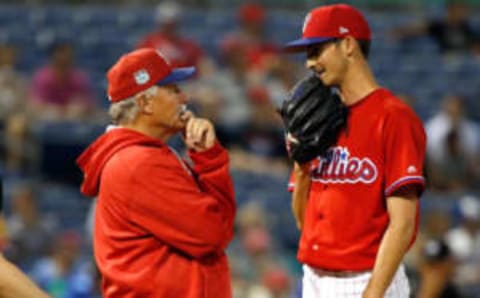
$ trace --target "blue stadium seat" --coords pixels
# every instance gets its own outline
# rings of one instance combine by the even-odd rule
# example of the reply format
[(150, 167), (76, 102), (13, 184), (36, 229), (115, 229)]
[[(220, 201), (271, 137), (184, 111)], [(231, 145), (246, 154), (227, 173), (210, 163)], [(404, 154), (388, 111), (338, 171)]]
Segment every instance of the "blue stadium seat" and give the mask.
[(39, 189), (38, 196), (41, 209), (45, 212), (55, 214), (59, 219), (61, 229), (69, 229), (83, 227), (85, 223), (86, 217), (92, 199), (84, 197), (80, 192), (79, 186), (71, 187), (58, 184), (46, 183)]
[(0, 25), (3, 28), (12, 24), (15, 24), (19, 22), (19, 20), (26, 20), (28, 12), (28, 10), (20, 6), (0, 5)]
[(111, 7), (102, 7), (104, 6), (96, 7), (87, 7), (76, 8), (73, 12), (72, 17), (72, 22), (77, 26), (84, 28), (89, 27), (95, 28), (100, 28), (103, 26), (115, 26), (117, 22), (118, 16), (118, 9)]
[[(194, 9), (184, 9), (182, 12), (182, 19), (181, 24), (182, 28), (191, 28), (189, 29), (195, 28), (204, 27), (208, 26), (211, 15), (221, 18), (226, 16), (223, 13), (217, 14), (216, 11), (210, 11)], [(153, 20), (153, 14), (152, 17)]]

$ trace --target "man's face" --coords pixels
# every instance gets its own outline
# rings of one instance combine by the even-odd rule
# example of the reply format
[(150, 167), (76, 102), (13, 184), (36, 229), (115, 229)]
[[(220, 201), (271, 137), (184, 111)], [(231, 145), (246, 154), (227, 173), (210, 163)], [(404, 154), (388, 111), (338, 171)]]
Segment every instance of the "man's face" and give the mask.
[(155, 95), (150, 100), (151, 115), (155, 118), (153, 118), (156, 125), (165, 127), (169, 129), (173, 132), (179, 132), (185, 128), (186, 122), (181, 116), (185, 113), (186, 109), (187, 97), (176, 84), (169, 85), (158, 87)]
[(342, 40), (336, 40), (310, 46), (307, 50), (307, 56), (306, 67), (314, 72), (322, 81), (326, 86), (336, 86), (341, 85), (342, 81), (347, 69), (347, 61), (340, 48)]

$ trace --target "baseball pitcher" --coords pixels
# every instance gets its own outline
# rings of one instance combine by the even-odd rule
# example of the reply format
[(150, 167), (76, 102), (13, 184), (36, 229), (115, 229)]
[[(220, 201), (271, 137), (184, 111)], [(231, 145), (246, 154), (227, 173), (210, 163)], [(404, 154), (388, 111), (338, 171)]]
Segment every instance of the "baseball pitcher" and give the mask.
[(398, 99), (392, 92), (378, 85), (367, 61), (371, 38), (371, 31), (365, 18), (358, 10), (348, 5), (338, 4), (315, 8), (306, 16), (303, 26), (302, 37), (285, 45), (288, 52), (306, 52), (306, 64), (313, 74), (297, 84), (284, 104), (281, 111), (287, 131), (287, 147), (295, 164), (289, 188), (293, 192), (291, 205), (301, 233), (298, 255), (299, 261), (304, 264), (303, 298), (336, 298), (340, 297), (365, 298), (409, 298), (409, 285), (402, 263), (403, 256), (415, 239), (418, 220), (418, 200), (424, 188), (425, 183), (422, 171), (424, 159), (426, 137), (420, 120), (411, 108)]

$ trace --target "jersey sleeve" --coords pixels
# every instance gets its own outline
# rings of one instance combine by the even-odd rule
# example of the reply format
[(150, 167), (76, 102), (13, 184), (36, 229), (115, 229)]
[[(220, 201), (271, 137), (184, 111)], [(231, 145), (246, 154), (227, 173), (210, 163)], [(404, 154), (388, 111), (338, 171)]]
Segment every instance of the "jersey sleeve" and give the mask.
[(424, 190), (425, 184), (425, 179), (423, 173), (423, 168), (426, 146), (426, 135), (421, 121), (412, 110), (405, 108), (388, 115), (385, 121), (384, 139), (385, 141), (384, 153), (385, 173), (385, 182), (384, 195), (387, 197), (391, 195), (398, 189), (407, 185), (417, 185), (420, 194)]

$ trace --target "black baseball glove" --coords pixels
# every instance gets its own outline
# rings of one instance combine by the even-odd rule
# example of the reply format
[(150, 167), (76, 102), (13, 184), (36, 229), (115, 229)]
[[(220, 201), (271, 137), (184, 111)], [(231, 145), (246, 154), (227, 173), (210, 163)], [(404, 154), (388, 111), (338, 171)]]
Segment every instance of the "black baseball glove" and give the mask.
[(317, 157), (325, 154), (329, 147), (335, 144), (341, 130), (346, 127), (348, 110), (339, 97), (332, 89), (324, 85), (318, 77), (314, 75), (310, 75), (298, 82), (292, 89), (287, 99), (282, 103), (281, 114), (287, 133), (287, 149), (291, 158), (299, 163), (305, 163)]

